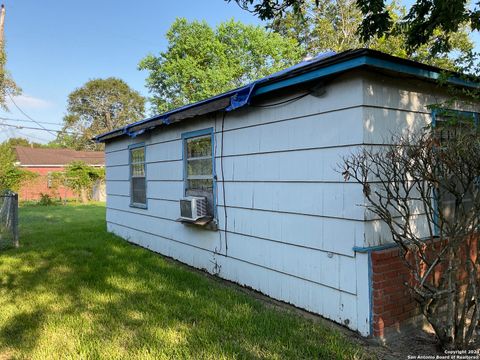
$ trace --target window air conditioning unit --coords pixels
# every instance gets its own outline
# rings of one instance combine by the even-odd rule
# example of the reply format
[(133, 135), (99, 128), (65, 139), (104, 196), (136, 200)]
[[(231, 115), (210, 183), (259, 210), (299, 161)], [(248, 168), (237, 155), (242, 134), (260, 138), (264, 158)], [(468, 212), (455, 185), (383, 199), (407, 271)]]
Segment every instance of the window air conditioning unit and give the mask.
[(207, 216), (207, 202), (205, 197), (195, 197), (191, 196), (189, 197), (185, 197), (180, 200), (180, 215), (181, 219), (192, 221), (196, 221), (201, 218)]

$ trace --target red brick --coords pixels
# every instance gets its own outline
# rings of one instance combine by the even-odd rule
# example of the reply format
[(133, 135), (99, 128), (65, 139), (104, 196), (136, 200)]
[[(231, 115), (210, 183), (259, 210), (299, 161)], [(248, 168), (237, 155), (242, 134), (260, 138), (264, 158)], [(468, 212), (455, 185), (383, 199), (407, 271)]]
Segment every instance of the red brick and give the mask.
[(47, 194), (54, 198), (71, 199), (76, 197), (72, 190), (66, 187), (59, 187), (58, 189), (48, 188), (48, 173), (53, 172), (63, 171), (65, 169), (56, 167), (54, 168), (43, 167), (39, 168), (23, 168), (26, 170), (36, 173), (38, 176), (35, 178), (22, 185), (19, 191), (19, 200), (39, 200), (42, 193)]

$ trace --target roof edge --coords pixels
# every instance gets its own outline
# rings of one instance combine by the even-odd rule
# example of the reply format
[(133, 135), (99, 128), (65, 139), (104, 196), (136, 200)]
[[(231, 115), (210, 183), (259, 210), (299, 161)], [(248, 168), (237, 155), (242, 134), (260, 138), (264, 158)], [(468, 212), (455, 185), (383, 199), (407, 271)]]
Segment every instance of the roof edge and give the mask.
[[(220, 110), (229, 112), (242, 107), (248, 106), (254, 97), (307, 82), (320, 79), (327, 76), (339, 74), (351, 70), (364, 67), (393, 71), (432, 81), (438, 81), (442, 73), (447, 72), (450, 76), (446, 81), (457, 86), (479, 88), (480, 83), (472, 80), (462, 79), (462, 74), (448, 71), (437, 67), (410, 60), (397, 57), (374, 50), (368, 49), (349, 50), (338, 54), (315, 59), (300, 66), (295, 66), (290, 70), (286, 69), (239, 88), (226, 92), (198, 102), (187, 105), (125, 126), (97, 136), (92, 139), (97, 142), (104, 142), (125, 135), (133, 137), (137, 136), (160, 125), (167, 125), (173, 122), (169, 119), (174, 116), (211, 103), (229, 98), (227, 106), (213, 107), (214, 111)], [(195, 116), (184, 116), (179, 120)], [(129, 131), (135, 127), (136, 131)]]

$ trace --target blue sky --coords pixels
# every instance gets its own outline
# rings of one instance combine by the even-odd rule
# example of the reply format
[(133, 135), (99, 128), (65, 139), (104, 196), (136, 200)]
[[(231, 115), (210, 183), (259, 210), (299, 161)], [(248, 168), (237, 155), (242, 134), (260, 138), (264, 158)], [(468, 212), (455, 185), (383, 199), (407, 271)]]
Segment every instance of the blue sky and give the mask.
[[(72, 90), (93, 78), (115, 76), (123, 79), (132, 87), (144, 95), (149, 95), (144, 86), (146, 73), (137, 70), (137, 65), (140, 59), (149, 53), (156, 54), (166, 48), (165, 34), (175, 18), (181, 16), (191, 20), (202, 19), (213, 25), (233, 17), (238, 20), (248, 23), (260, 23), (253, 15), (240, 9), (235, 3), (228, 4), (222, 0), (184, 0), (166, 1), (144, 0), (129, 1), (121, 0), (74, 1), (34, 0), (6, 0), (6, 18), (5, 33), (7, 44), (8, 68), (17, 83), (23, 90), (22, 96), (16, 99), (16, 103), (35, 120), (60, 124), (47, 126), (53, 129), (60, 129), (65, 110), (67, 96)], [(0, 141), (9, 136), (21, 136), (27, 134), (34, 140), (43, 142), (53, 139), (52, 135), (44, 131), (32, 131), (0, 127)], [(10, 113), (0, 110), (0, 117), (25, 118), (14, 106), (9, 106)], [(24, 122), (25, 126), (37, 126)], [(15, 122), (8, 122), (14, 124), (22, 124)]]
[[(5, 0), (6, 16), (5, 34), (7, 43), (8, 67), (18, 85), (23, 89), (23, 94), (16, 99), (16, 103), (35, 120), (52, 123), (44, 126), (53, 129), (60, 129), (65, 110), (67, 96), (73, 90), (93, 78), (115, 76), (123, 79), (133, 88), (147, 97), (148, 93), (144, 86), (146, 73), (137, 70), (137, 65), (140, 59), (149, 53), (155, 54), (166, 49), (165, 33), (176, 17), (204, 20), (213, 25), (230, 18), (253, 24), (261, 23), (253, 15), (238, 8), (234, 2), (229, 4), (222, 0), (184, 0), (166, 1), (144, 0), (129, 1), (121, 0), (74, 1), (44, 0)], [(12, 136), (23, 136), (39, 142), (51, 141), (54, 137), (47, 132), (0, 127), (0, 141)], [(14, 106), (10, 105), (10, 113), (0, 110), (0, 117), (25, 118)], [(27, 123), (7, 122), (11, 124), (37, 125)], [(479, 43), (477, 34), (475, 40)]]

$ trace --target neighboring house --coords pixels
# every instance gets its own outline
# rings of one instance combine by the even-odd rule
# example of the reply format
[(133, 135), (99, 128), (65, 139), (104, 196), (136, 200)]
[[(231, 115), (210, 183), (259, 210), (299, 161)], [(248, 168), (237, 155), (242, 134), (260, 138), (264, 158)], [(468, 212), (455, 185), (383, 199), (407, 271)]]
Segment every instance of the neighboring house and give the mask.
[[(63, 171), (68, 164), (74, 161), (83, 161), (88, 164), (95, 167), (104, 167), (105, 163), (104, 152), (99, 152), (77, 151), (69, 149), (60, 149), (38, 148), (19, 146), (15, 146), (15, 153), (18, 167), (35, 173), (39, 175), (32, 180), (22, 185), (19, 191), (19, 196), (20, 200), (39, 200), (42, 194), (47, 194), (52, 197), (64, 199), (69, 199), (77, 197), (70, 188), (63, 186), (57, 188), (53, 186), (51, 173)], [(102, 190), (97, 188), (94, 193), (95, 200), (104, 200), (105, 194), (102, 195)]]
[[(323, 316), (367, 335), (381, 336), (418, 314), (413, 300), (408, 296), (399, 275), (400, 261), (395, 254), (388, 231), (380, 221), (371, 217), (361, 205), (365, 203), (361, 184), (344, 180), (339, 169), (343, 157), (371, 145), (381, 145), (394, 132), (419, 129), (432, 123), (432, 113), (429, 106), (445, 98), (447, 92), (436, 83), (441, 69), (372, 51), (362, 49), (320, 56), (236, 90), (144, 120), (96, 137), (97, 141), (106, 143), (107, 217), (108, 230), (134, 243)], [(179, 201), (187, 195), (205, 196), (207, 216), (197, 221), (180, 220), (180, 204), (184, 215), (191, 210), (189, 202)], [(451, 83), (469, 86), (457, 78), (450, 78)], [(458, 104), (453, 108), (473, 111)]]

